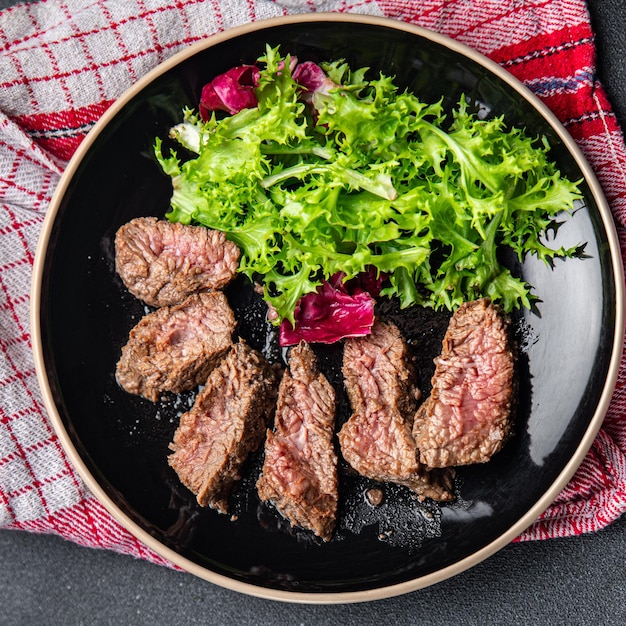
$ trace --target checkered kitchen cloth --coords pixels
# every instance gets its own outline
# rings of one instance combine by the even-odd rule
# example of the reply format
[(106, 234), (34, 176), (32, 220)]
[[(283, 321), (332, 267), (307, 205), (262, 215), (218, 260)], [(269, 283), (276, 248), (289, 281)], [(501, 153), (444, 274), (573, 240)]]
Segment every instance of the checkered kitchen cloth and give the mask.
[[(32, 360), (29, 330), (29, 291), (34, 252), (44, 216), (64, 165), (91, 127), (119, 95), (150, 69), (191, 43), (233, 26), (273, 16), (320, 11), (352, 12), (386, 16), (409, 22), (449, 35), (492, 58), (524, 82), (558, 115), (596, 170), (612, 208), (623, 244), (626, 215), (626, 157), (623, 137), (602, 88), (595, 78), (594, 39), (586, 6), (583, 0), (185, 0), (47, 0), (0, 11), (0, 352), (0, 527), (57, 534), (83, 545), (105, 548), (164, 563), (120, 526), (90, 494), (66, 458), (43, 407)], [(579, 534), (603, 528), (626, 510), (626, 403), (624, 366), (604, 425), (578, 473), (543, 516), (519, 538), (526, 540)]]

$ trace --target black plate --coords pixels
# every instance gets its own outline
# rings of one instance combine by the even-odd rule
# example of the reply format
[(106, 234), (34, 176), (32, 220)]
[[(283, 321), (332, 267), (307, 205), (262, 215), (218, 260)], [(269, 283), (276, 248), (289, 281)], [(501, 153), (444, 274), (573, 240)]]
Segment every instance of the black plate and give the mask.
[[(268, 597), (310, 601), (344, 601), (389, 596), (436, 582), (481, 560), (515, 537), (545, 509), (575, 471), (601, 424), (617, 373), (622, 329), (622, 285), (620, 255), (610, 215), (595, 178), (569, 136), (547, 110), (514, 79), (481, 56), (452, 41), (405, 24), (358, 16), (320, 15), (275, 20), (230, 31), (178, 55), (145, 78), (105, 115), (72, 161), (60, 185), (44, 229), (37, 262), (33, 295), (33, 332), (38, 370), (47, 405), (65, 449), (91, 489), (120, 521), (149, 546), (194, 573), (231, 588)], [(524, 312), (515, 324), (522, 347), (520, 403), (514, 437), (489, 464), (459, 470), (457, 502), (448, 505), (418, 504), (401, 489), (386, 488), (386, 503), (374, 511), (362, 498), (368, 484), (342, 471), (343, 504), (338, 538), (324, 545), (301, 533), (288, 532), (274, 513), (259, 505), (253, 487), (259, 458), (251, 459), (245, 481), (232, 498), (236, 521), (210, 510), (200, 510), (166, 464), (167, 448), (180, 412), (187, 407), (193, 393), (155, 405), (121, 391), (114, 381), (115, 365), (130, 329), (145, 312), (143, 306), (125, 291), (113, 268), (113, 237), (118, 226), (139, 215), (165, 215), (171, 187), (152, 157), (152, 142), (180, 120), (183, 105), (196, 106), (202, 84), (236, 64), (254, 62), (268, 42), (307, 61), (346, 59), (354, 67), (368, 66), (396, 76), (397, 83), (430, 102), (442, 98), (451, 105), (464, 93), (480, 103), (485, 116), (504, 114), (508, 123), (548, 136), (561, 171), (572, 179), (583, 179), (584, 203), (558, 232), (558, 244), (586, 242), (589, 258), (557, 263), (553, 270), (530, 258), (520, 269), (541, 300), (537, 313)], [(265, 330), (254, 299), (238, 282), (228, 290), (241, 320), (241, 333), (261, 348)], [(423, 345), (420, 375), (426, 387), (442, 326), (434, 334), (409, 321), (405, 327), (417, 350)], [(324, 364), (332, 363), (332, 350), (318, 350)]]

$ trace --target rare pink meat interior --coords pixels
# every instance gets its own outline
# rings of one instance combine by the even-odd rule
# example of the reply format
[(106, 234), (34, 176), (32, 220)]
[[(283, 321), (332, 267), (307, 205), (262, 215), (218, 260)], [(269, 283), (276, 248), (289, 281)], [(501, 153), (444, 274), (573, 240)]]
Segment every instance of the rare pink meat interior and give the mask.
[(190, 294), (223, 287), (232, 279), (237, 271), (240, 253), (239, 248), (225, 238), (224, 233), (201, 226), (185, 225), (149, 217), (135, 218), (119, 228), (115, 240), (115, 254), (116, 270), (131, 293), (147, 304), (157, 307), (178, 304)]
[(499, 309), (486, 298), (460, 305), (452, 317), (444, 338), (441, 355), (435, 359), (436, 368), (432, 381), (432, 392), (417, 412), (413, 429), (422, 462), (432, 467), (444, 467), (486, 462), (501, 449), (511, 431), (511, 412), (514, 395), (514, 358), (509, 339), (507, 325)]
[(292, 525), (310, 530), (325, 540), (331, 539), (335, 527), (338, 504), (337, 458), (333, 443), (335, 416), (335, 391), (324, 375), (318, 371), (316, 357), (308, 344), (303, 341), (289, 351), (289, 371), (285, 373), (280, 384), (274, 429), (267, 432), (263, 472), (257, 483), (258, 494), (262, 500), (271, 502), (275, 507)]
[(338, 434), (343, 457), (361, 475), (382, 482), (391, 482), (407, 486), (421, 498), (429, 497), (435, 500), (452, 500), (452, 476), (447, 472), (432, 472), (418, 461), (416, 446), (411, 431), (420, 391), (415, 384), (413, 369), (405, 341), (394, 324), (377, 321), (372, 328), (371, 334), (365, 337), (346, 339), (343, 358), (343, 370), (344, 380), (353, 413)]
[(155, 402), (166, 392), (179, 393), (204, 383), (208, 375), (231, 346), (236, 320), (224, 294), (220, 291), (191, 295), (181, 303), (170, 307), (163, 307), (143, 317), (130, 332), (128, 342), (124, 345), (116, 370), (117, 381), (129, 393), (138, 394)]
[(209, 506), (223, 513), (228, 512), (228, 499), (234, 485), (241, 477), (241, 468), (248, 455), (259, 447), (274, 411), (277, 396), (278, 378), (276, 368), (271, 366), (263, 356), (241, 340), (232, 347), (225, 357), (209, 376), (204, 387), (199, 393), (191, 410), (183, 414), (170, 446), (172, 453), (168, 458), (169, 465), (176, 471), (182, 483), (195, 494), (200, 506)]

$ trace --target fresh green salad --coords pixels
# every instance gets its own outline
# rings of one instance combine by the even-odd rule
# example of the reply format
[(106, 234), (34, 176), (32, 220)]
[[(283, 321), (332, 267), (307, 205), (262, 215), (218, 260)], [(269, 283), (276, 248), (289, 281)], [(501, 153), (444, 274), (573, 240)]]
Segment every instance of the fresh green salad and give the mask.
[(425, 103), (412, 93), (399, 89), (391, 76), (368, 77), (368, 68), (353, 70), (345, 62), (303, 63), (271, 46), (255, 65), (234, 68), (207, 86), (198, 112), (186, 108), (182, 122), (170, 134), (187, 150), (184, 156), (165, 151), (159, 137), (154, 150), (164, 172), (173, 178), (170, 221), (201, 224), (224, 232), (242, 251), (239, 271), (264, 284), (264, 298), (277, 314), (277, 320), (293, 322), (299, 300), (339, 274), (345, 282), (373, 270), (382, 282), (381, 296), (397, 297), (404, 308), (414, 305), (453, 310), (463, 302), (487, 295), (507, 312), (532, 303), (531, 287), (499, 262), (500, 251), (508, 247), (521, 260), (530, 253), (549, 263), (556, 257), (572, 257), (583, 248), (550, 248), (550, 235), (559, 212), (572, 212), (580, 195), (578, 184), (565, 178), (550, 159), (547, 139), (531, 137), (522, 129), (508, 127), (504, 118), (479, 119), (465, 96), (447, 116), (441, 102)]

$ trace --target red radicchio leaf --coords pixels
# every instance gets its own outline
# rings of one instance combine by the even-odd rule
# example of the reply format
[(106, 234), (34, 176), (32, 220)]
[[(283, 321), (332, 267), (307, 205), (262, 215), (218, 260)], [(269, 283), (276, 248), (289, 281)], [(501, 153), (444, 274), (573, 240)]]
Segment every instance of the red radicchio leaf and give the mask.
[(331, 80), (320, 66), (311, 61), (307, 61), (297, 65), (294, 70), (292, 75), (294, 80), (303, 88), (304, 92), (302, 96), (302, 100), (314, 108), (314, 93), (328, 94), (329, 90), (339, 86)]
[[(383, 272), (379, 273), (375, 266), (368, 266), (367, 270), (362, 272), (355, 277), (345, 282), (345, 287), (348, 293), (354, 294), (361, 291), (365, 291), (375, 298), (379, 297), (381, 291), (383, 282), (387, 278), (387, 274)], [(343, 274), (340, 279), (343, 280)], [(339, 274), (334, 275), (338, 276)]]
[(338, 273), (319, 286), (316, 292), (307, 294), (301, 298), (295, 310), (295, 329), (287, 319), (282, 321), (279, 332), (279, 342), (282, 347), (298, 344), (301, 339), (313, 343), (333, 343), (343, 338), (365, 336), (370, 333), (374, 318), (374, 309), (375, 301), (371, 294), (364, 290), (359, 277), (343, 283), (344, 273)]
[(330, 80), (322, 68), (318, 65), (310, 61), (306, 61), (297, 65), (293, 72), (293, 79), (302, 87), (311, 92), (324, 91), (337, 86), (332, 80)]
[(242, 65), (231, 69), (224, 73), (217, 76), (210, 82), (203, 87), (199, 107), (201, 117), (204, 121), (208, 120), (212, 111), (223, 110), (232, 115), (246, 108), (254, 108), (258, 103), (255, 88), (258, 84), (259, 70), (255, 65)]

